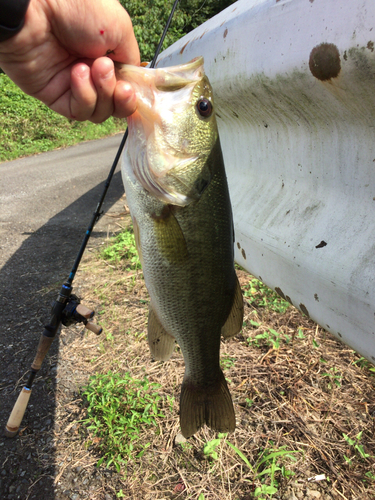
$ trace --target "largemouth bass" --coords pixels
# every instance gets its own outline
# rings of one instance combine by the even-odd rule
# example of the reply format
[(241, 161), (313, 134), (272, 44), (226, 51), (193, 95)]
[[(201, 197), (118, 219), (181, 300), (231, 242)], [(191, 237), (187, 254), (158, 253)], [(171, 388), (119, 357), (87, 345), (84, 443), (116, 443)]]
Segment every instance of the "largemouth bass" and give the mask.
[(220, 367), (220, 340), (234, 335), (241, 330), (243, 318), (243, 298), (234, 268), (234, 235), (231, 206), (215, 115), (212, 90), (203, 68), (203, 58), (198, 58), (187, 64), (163, 69), (151, 69), (122, 65), (117, 68), (117, 76), (133, 84), (137, 98), (137, 111), (128, 118), (129, 137), (122, 170), (123, 180), (133, 224), (137, 248), (150, 298), (148, 329), (148, 340), (152, 356), (157, 360), (166, 360), (172, 355), (177, 340), (184, 357), (185, 370), (180, 399), (180, 422), (182, 435), (189, 438), (204, 424), (218, 431), (226, 432), (235, 430), (235, 416), (232, 401), (225, 378)]

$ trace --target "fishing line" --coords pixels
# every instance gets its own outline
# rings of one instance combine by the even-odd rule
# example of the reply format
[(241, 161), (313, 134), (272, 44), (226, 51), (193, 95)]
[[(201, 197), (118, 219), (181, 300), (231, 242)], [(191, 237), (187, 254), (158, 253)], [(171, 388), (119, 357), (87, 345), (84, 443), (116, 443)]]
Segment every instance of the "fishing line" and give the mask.
[[(128, 136), (128, 128), (124, 134), (107, 178), (103, 191), (96, 208), (68, 278), (62, 286), (57, 298), (52, 305), (52, 310), (49, 324), (45, 326), (44, 330), (40, 338), (36, 355), (32, 364), (27, 383), (23, 388), (13, 408), (5, 428), (5, 435), (8, 437), (14, 437), (17, 433), (21, 424), (31, 393), (31, 388), (36, 375), (41, 367), (43, 361), (61, 324), (68, 326), (80, 322), (84, 324), (86, 328), (92, 331), (98, 335), (102, 332), (101, 328), (89, 321), (94, 315), (94, 311), (92, 311), (80, 303), (80, 299), (76, 295), (72, 294), (72, 284), (93, 229), (102, 214), (101, 209), (109, 187)], [(154, 68), (176, 8), (179, 0), (175, 0), (150, 67)]]

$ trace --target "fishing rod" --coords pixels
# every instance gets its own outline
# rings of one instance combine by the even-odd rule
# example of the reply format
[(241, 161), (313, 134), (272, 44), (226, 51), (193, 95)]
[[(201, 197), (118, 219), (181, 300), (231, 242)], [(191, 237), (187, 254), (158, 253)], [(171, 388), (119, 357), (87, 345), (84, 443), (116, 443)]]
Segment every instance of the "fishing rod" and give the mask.
[[(87, 329), (98, 335), (102, 333), (102, 328), (90, 321), (96, 313), (82, 304), (79, 297), (72, 293), (73, 288), (72, 284), (84, 252), (93, 229), (102, 214), (101, 209), (116, 168), (126, 142), (128, 135), (128, 130), (126, 130), (119, 147), (109, 173), (101, 196), (87, 230), (71, 271), (68, 278), (62, 286), (60, 291), (52, 306), (50, 321), (45, 327), (39, 341), (36, 354), (31, 367), (28, 379), (25, 385), (22, 389), (10, 415), (4, 431), (6, 437), (13, 437), (17, 434), (26, 410), (31, 395), (33, 382), (54, 339), (61, 325), (68, 326), (78, 323), (83, 323)], [(179, 0), (175, 0), (150, 67), (154, 68), (176, 8)]]

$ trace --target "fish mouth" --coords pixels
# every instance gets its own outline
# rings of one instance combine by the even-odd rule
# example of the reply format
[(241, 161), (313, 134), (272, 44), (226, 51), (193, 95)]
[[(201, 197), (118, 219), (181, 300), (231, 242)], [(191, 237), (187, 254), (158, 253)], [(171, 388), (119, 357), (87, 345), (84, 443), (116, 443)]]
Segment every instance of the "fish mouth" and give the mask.
[[(115, 63), (117, 78), (129, 82), (132, 86), (136, 95), (137, 101), (137, 109), (130, 119), (137, 120), (137, 114), (144, 120), (160, 124), (161, 116), (167, 112), (169, 108), (175, 109), (178, 104), (182, 102), (186, 102), (195, 84), (203, 78), (204, 74), (204, 59), (200, 56), (192, 60), (188, 63), (165, 68), (159, 68), (155, 69)], [(160, 99), (160, 104), (156, 106), (155, 94), (161, 95), (166, 92), (164, 99)]]
[(203, 57), (197, 57), (188, 63), (166, 68), (147, 68), (128, 65), (116, 64), (116, 78), (128, 81), (132, 86), (135, 92), (137, 100), (137, 110), (127, 119), (131, 146), (129, 150), (133, 172), (139, 181), (146, 190), (164, 202), (182, 206), (188, 205), (192, 200), (187, 194), (183, 194), (177, 190), (164, 185), (163, 181), (170, 171), (181, 169), (185, 170), (199, 158), (189, 153), (183, 142), (176, 147), (168, 139), (167, 130), (171, 130), (176, 114), (184, 115), (185, 110), (191, 105), (194, 87), (204, 76)]
[(192, 60), (188, 63), (165, 68), (153, 68), (141, 67), (117, 63), (115, 63), (116, 75), (118, 79), (125, 80), (134, 85), (142, 84), (147, 87), (152, 82), (156, 89), (167, 92), (177, 90), (191, 83), (199, 81), (204, 75), (204, 71), (203, 67), (204, 59), (200, 56)]

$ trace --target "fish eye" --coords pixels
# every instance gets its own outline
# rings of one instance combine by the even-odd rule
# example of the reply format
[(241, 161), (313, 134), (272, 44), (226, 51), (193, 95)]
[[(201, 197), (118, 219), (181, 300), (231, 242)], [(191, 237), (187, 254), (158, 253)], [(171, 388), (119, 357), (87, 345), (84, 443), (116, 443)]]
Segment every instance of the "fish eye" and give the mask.
[(208, 99), (204, 98), (201, 98), (197, 103), (197, 109), (199, 114), (203, 117), (207, 117), (211, 116), (213, 108), (211, 103)]

